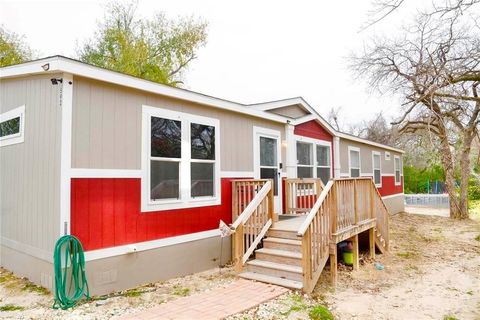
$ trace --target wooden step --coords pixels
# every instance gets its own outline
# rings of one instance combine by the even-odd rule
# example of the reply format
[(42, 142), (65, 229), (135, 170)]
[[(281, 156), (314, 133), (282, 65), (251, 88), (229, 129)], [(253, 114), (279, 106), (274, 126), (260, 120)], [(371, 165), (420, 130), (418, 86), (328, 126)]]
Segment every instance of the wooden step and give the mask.
[(288, 239), (295, 240), (299, 240), (298, 236), (297, 238), (297, 231), (279, 229), (277, 228), (271, 227), (268, 231), (267, 236), (270, 237)]
[(281, 250), (297, 252), (301, 252), (301, 241), (299, 240), (286, 239), (282, 238), (268, 237), (263, 240), (263, 242), (264, 248), (277, 249)]
[(247, 262), (247, 266), (246, 270), (249, 272), (257, 273), (276, 277), (286, 279), (302, 282), (303, 278), (303, 274), (302, 267), (290, 265), (256, 259)]
[(302, 254), (298, 252), (294, 252), (282, 250), (272, 249), (267, 248), (263, 248), (255, 251), (255, 255), (256, 259), (268, 261), (283, 264), (298, 266), (302, 266)]
[(238, 275), (241, 277), (247, 279), (263, 282), (277, 285), (293, 289), (295, 289), (299, 290), (303, 288), (303, 283), (299, 281), (296, 281), (280, 278), (262, 274), (250, 272), (244, 272)]

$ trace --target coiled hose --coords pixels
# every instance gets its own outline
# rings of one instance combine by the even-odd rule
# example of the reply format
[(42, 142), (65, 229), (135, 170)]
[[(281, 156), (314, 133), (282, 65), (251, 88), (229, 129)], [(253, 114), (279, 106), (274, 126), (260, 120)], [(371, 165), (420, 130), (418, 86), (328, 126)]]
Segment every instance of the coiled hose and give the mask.
[(76, 305), (80, 299), (84, 296), (88, 299), (90, 298), (88, 285), (85, 274), (85, 261), (83, 248), (79, 240), (75, 236), (69, 235), (65, 235), (60, 238), (55, 245), (54, 256), (55, 290), (55, 301), (53, 305), (53, 309), (67, 309)]

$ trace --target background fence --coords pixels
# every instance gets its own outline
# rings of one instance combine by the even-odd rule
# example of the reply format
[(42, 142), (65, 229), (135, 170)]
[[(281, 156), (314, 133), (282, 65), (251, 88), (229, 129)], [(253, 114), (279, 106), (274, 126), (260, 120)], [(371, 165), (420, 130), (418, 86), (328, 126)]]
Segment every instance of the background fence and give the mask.
[(423, 206), (428, 207), (445, 208), (449, 208), (449, 200), (448, 195), (444, 194), (405, 194), (405, 204), (408, 206)]

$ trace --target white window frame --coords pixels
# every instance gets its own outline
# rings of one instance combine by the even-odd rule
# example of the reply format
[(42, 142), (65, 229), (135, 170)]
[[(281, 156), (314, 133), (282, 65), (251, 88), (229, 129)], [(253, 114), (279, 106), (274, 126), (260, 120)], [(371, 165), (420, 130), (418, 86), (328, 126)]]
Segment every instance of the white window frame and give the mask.
[[(402, 175), (401, 164), (401, 160), (399, 156), (398, 155), (394, 155), (394, 174), (395, 186), (399, 186), (401, 185)], [(399, 171), (399, 181), (397, 181), (396, 174), (397, 171)], [(398, 159), (398, 165), (399, 167), (397, 169), (396, 159)]]
[(0, 115), (0, 123), (19, 117), (20, 117), (19, 133), (8, 135), (0, 138), (0, 147), (16, 144), (24, 142), (24, 138), (25, 116), (25, 104), (16, 108), (1, 114)]
[[(298, 177), (298, 167), (311, 167), (313, 171), (313, 178), (317, 178), (317, 168), (330, 168), (330, 179), (334, 178), (333, 177), (333, 169), (332, 162), (333, 156), (332, 152), (333, 149), (332, 142), (296, 135), (295, 136), (295, 159), (297, 156), (296, 149), (297, 142), (299, 142), (311, 144), (311, 149), (313, 149), (311, 153), (312, 161), (312, 165), (302, 165), (298, 164), (298, 159), (296, 159), (295, 177), (299, 178)], [(317, 162), (317, 157), (316, 153), (317, 151), (317, 145), (330, 147), (330, 166), (319, 166)]]
[(390, 152), (385, 151), (385, 159), (386, 161), (390, 161), (391, 159), (391, 157)]
[[(361, 162), (361, 155), (360, 148), (358, 147), (348, 146), (348, 160), (349, 170), (348, 174), (350, 178), (352, 177), (351, 173), (351, 169), (358, 169), (359, 171), (359, 177), (362, 177)], [(359, 158), (359, 167), (352, 167), (351, 164), (350, 153), (351, 151), (358, 152)]]
[[(376, 187), (381, 187), (382, 185), (382, 166), (381, 162), (382, 162), (381, 152), (376, 151), (372, 151), (372, 176)], [(380, 181), (377, 185), (377, 183), (375, 183), (375, 170), (379, 170), (380, 172)], [(375, 156), (378, 156), (380, 168), (376, 169), (375, 166), (375, 162), (374, 160)]]
[[(208, 206), (221, 204), (220, 153), (220, 123), (218, 119), (206, 117), (154, 107), (142, 105), (142, 173), (141, 186), (142, 192), (141, 196), (142, 212), (160, 211), (167, 210)], [(151, 125), (151, 117), (157, 117), (179, 121), (181, 121), (181, 157), (179, 160), (179, 199), (171, 199), (151, 200), (150, 194)], [(190, 123), (215, 126), (215, 160), (207, 160), (191, 159)], [(202, 162), (214, 163), (214, 196), (197, 197), (191, 198), (191, 165), (192, 161), (198, 163)], [(170, 161), (169, 158), (165, 161)]]

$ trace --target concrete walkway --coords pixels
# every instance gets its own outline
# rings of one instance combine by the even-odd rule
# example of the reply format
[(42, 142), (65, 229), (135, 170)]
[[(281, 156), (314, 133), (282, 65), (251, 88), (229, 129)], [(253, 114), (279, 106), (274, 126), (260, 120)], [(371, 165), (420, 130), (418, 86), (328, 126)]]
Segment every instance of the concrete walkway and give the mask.
[(231, 315), (246, 311), (289, 291), (289, 289), (273, 285), (241, 279), (234, 282), (225, 287), (219, 288), (170, 301), (153, 308), (134, 314), (120, 318), (123, 320), (144, 319), (200, 319), (198, 320), (222, 319)]

